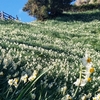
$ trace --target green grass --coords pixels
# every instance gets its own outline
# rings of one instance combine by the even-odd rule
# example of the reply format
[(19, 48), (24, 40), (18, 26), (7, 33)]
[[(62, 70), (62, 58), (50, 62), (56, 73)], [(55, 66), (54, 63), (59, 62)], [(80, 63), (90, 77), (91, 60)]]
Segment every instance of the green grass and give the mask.
[[(29, 23), (23, 23), (11, 21), (4, 21), (0, 20), (0, 73), (4, 73), (2, 74), (4, 75), (0, 74), (0, 100), (11, 100), (16, 100), (21, 91), (24, 87), (25, 84), (22, 82), (20, 84), (16, 90), (15, 87), (9, 87), (8, 82), (9, 78), (10, 79), (18, 78), (20, 82), (20, 78), (23, 74), (22, 73), (26, 74), (25, 73), (29, 76), (27, 77), (31, 76), (32, 72), (37, 69), (39, 75), (47, 69), (53, 67), (53, 68), (36, 81), (33, 87), (34, 91), (32, 91), (29, 95), (22, 99), (25, 100), (60, 100), (64, 100), (64, 97), (68, 94), (72, 96), (75, 91), (77, 87), (73, 84), (78, 77), (79, 75), (79, 68), (81, 64), (81, 60), (80, 60), (84, 55), (86, 50), (87, 51), (88, 51), (91, 56), (94, 67), (96, 69), (92, 76), (94, 76), (93, 77), (92, 81), (82, 88), (80, 86), (80, 88), (76, 96), (73, 100), (80, 100), (80, 98), (85, 95), (84, 94), (88, 95), (90, 92), (92, 96), (91, 100), (95, 93), (99, 88), (100, 83), (99, 79), (100, 65), (99, 61), (100, 57), (100, 13), (99, 9), (94, 11), (80, 12), (72, 12), (64, 13), (64, 15), (60, 17), (58, 17), (53, 20), (48, 20), (43, 22), (39, 21), (37, 21)], [(62, 92), (61, 89), (66, 86), (67, 90)], [(35, 99), (34, 98), (32, 99), (32, 94), (36, 95), (35, 96)], [(13, 91), (14, 93), (12, 97), (12, 95)]]

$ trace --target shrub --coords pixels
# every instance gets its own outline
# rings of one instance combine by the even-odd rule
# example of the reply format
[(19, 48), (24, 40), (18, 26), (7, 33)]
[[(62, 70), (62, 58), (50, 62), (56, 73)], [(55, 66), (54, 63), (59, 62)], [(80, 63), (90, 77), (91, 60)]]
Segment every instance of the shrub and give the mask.
[(43, 20), (51, 17), (55, 17), (59, 15), (63, 12), (64, 7), (67, 7), (71, 4), (69, 3), (73, 0), (66, 0), (68, 1), (64, 0), (56, 0), (58, 1), (54, 0), (28, 0), (28, 1), (23, 8), (23, 12), (24, 11), (28, 12), (29, 15), (34, 16), (38, 19), (41, 20)]

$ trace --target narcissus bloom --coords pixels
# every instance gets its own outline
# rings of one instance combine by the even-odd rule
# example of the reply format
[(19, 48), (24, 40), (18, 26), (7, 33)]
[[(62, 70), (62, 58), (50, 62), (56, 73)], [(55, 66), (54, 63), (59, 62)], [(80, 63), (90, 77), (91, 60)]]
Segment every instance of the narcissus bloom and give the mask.
[(25, 82), (23, 83), (26, 83), (28, 78), (28, 75), (26, 74), (23, 76), (21, 76), (21, 80)]
[[(74, 82), (75, 86), (85, 86), (87, 82), (91, 82), (92, 79), (90, 78), (90, 76), (95, 71), (95, 68), (93, 67), (93, 63), (92, 63), (91, 59), (86, 52), (85, 57), (82, 58), (82, 64), (83, 64), (83, 67), (81, 68), (81, 74), (80, 74), (80, 78), (77, 79), (76, 82)], [(83, 68), (83, 69), (82, 68)], [(85, 69), (84, 68), (85, 68)], [(84, 70), (83, 70), (84, 69)]]
[(14, 78), (13, 82), (14, 81), (13, 85), (15, 86), (16, 89), (18, 86), (18, 78)]
[(86, 66), (87, 64), (92, 62), (92, 61), (88, 54), (86, 53), (84, 57), (82, 59), (83, 66)]
[(75, 83), (74, 81), (75, 86), (85, 86), (87, 82), (85, 79), (79, 79), (79, 77), (76, 81)]
[(35, 79), (37, 75), (37, 71), (35, 69), (33, 73), (28, 79), (29, 81), (33, 81)]
[(93, 100), (100, 100), (100, 94), (97, 94), (94, 98), (93, 96)]
[(8, 82), (8, 83), (11, 87), (13, 84), (13, 79), (9, 79)]
[(66, 96), (66, 100), (72, 100), (72, 98), (68, 93)]
[(13, 78), (15, 79), (10, 79), (9, 78), (8, 83), (11, 87), (12, 85), (15, 86), (16, 89), (18, 86), (18, 78)]

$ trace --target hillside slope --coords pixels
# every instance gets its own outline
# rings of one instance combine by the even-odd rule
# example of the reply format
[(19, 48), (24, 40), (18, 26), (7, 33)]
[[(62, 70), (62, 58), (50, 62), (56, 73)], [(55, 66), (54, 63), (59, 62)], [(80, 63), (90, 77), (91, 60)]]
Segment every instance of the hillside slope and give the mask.
[[(19, 78), (20, 80), (20, 77), (26, 74), (30, 77), (34, 70), (38, 71), (38, 74), (45, 71), (46, 69), (51, 68), (51, 69), (47, 74), (40, 78), (36, 84), (35, 85), (35, 91), (32, 93), (36, 95), (35, 100), (63, 100), (63, 96), (64, 97), (68, 94), (72, 95), (76, 88), (73, 83), (75, 82), (79, 75), (79, 66), (82, 65), (80, 60), (84, 55), (86, 51), (89, 53), (92, 59), (93, 65), (96, 71), (92, 74), (93, 78), (91, 82), (85, 86), (84, 90), (80, 89), (79, 92), (80, 94), (82, 90), (82, 94), (76, 96), (75, 100), (80, 100), (81, 97), (85, 94), (92, 93), (93, 97), (95, 92), (99, 87), (100, 83), (98, 78), (100, 70), (100, 65), (99, 61), (100, 57), (100, 20), (99, 16), (100, 16), (98, 9), (97, 11), (92, 11), (80, 13), (68, 13), (64, 15), (53, 20), (49, 20), (42, 22), (37, 21), (30, 23), (27, 24), (18, 22), (8, 21), (0, 21), (0, 50), (1, 48), (0, 55), (0, 74), (2, 71), (3, 75), (3, 77), (1, 74), (1, 80), (4, 83), (0, 82), (0, 92), (1, 100), (5, 100), (9, 97), (4, 98), (6, 94), (7, 93), (4, 93), (8, 87), (7, 82), (8, 80), (14, 78)], [(61, 89), (66, 86), (67, 87), (67, 91), (63, 90), (63, 94), (61, 90)], [(14, 98), (18, 97), (15, 94)], [(8, 96), (11, 95), (10, 93)], [(6, 88), (1, 88), (4, 87)]]

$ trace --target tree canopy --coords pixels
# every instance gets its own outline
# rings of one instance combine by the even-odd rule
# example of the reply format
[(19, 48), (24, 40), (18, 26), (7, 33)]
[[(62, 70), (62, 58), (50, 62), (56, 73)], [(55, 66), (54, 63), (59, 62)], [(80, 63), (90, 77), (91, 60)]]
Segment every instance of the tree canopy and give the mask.
[(74, 0), (28, 0), (28, 1), (23, 8), (23, 11), (28, 12), (28, 14), (35, 17), (40, 20), (43, 20), (51, 17), (55, 17), (59, 15), (60, 14), (62, 14), (63, 10), (65, 7), (69, 7), (71, 2)]

